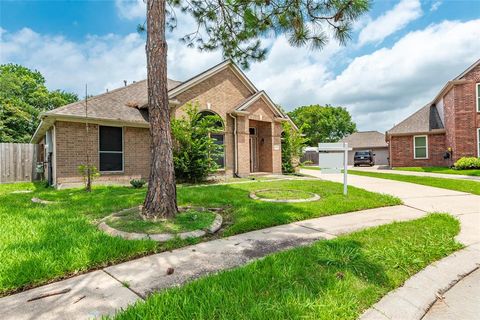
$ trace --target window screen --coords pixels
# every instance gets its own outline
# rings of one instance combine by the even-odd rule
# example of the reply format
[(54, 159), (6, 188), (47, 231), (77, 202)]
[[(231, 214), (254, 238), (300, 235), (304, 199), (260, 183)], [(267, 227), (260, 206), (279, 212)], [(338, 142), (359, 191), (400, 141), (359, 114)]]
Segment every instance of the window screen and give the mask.
[(113, 171), (123, 171), (123, 130), (121, 127), (117, 127), (99, 126), (99, 145), (100, 171), (104, 172)]
[(428, 154), (427, 147), (427, 137), (425, 136), (417, 136), (415, 137), (414, 138), (414, 158), (418, 159), (427, 158)]

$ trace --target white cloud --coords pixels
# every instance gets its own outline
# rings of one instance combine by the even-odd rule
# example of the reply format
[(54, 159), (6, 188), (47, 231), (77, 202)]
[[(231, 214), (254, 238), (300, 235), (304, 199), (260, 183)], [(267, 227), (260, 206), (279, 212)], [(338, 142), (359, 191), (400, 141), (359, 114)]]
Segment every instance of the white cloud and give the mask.
[(433, 12), (435, 11), (441, 6), (442, 2), (441, 0), (437, 0), (433, 2), (430, 8), (430, 11)]
[(370, 54), (355, 58), (342, 73), (318, 89), (317, 98), (319, 102), (346, 105), (352, 113), (362, 129), (380, 129), (385, 130), (431, 100), (438, 91), (448, 80), (453, 78), (479, 58), (480, 46), (480, 20), (473, 20), (468, 22), (445, 22), (427, 27), (426, 29), (409, 33), (402, 38), (390, 48), (382, 48)]
[[(284, 37), (269, 40), (270, 52), (266, 61), (253, 64), (247, 74), (259, 89), (264, 89), (277, 102), (290, 110), (301, 105), (312, 104), (326, 104), (347, 106), (361, 130), (385, 130), (431, 100), (445, 82), (458, 74), (479, 57), (480, 19), (467, 22), (443, 22), (405, 35), (390, 48), (381, 48), (371, 53), (349, 60), (349, 49), (332, 42), (321, 51), (311, 51), (307, 49), (291, 48)], [(44, 73), (49, 88), (73, 91), (83, 95), (84, 85), (88, 83), (90, 93), (97, 94), (123, 85), (123, 80), (140, 80), (146, 78), (145, 53), (145, 40), (142, 35), (134, 33), (122, 36), (112, 34), (101, 36), (89, 36), (82, 42), (74, 42), (61, 36), (43, 35), (27, 28), (13, 33), (0, 29), (0, 63), (16, 62)], [(189, 48), (175, 40), (190, 27), (189, 22), (182, 20), (179, 30), (169, 35), (168, 72), (170, 77), (177, 80), (185, 80), (222, 60), (220, 52), (202, 52)], [(343, 71), (337, 70), (338, 64), (347, 65)]]
[[(47, 80), (47, 86), (52, 89), (59, 88), (75, 92), (83, 96), (85, 83), (88, 83), (90, 93), (95, 94), (103, 92), (107, 89), (113, 89), (123, 85), (123, 80), (131, 81), (146, 79), (145, 39), (137, 33), (132, 33), (125, 36), (110, 34), (103, 36), (89, 36), (81, 43), (71, 41), (62, 36), (40, 35), (27, 27), (17, 32), (11, 33), (2, 30), (0, 45), (0, 63), (15, 62), (40, 71)], [(221, 57), (219, 53), (201, 53), (197, 50), (188, 48), (173, 41), (169, 48), (168, 61), (170, 77), (182, 80), (190, 77), (195, 74), (220, 61)]]
[(146, 6), (144, 0), (115, 0), (115, 6), (118, 12), (119, 16), (125, 19), (131, 20), (141, 18), (146, 18)]
[(402, 0), (397, 4), (393, 8), (369, 23), (360, 31), (359, 38), (359, 45), (361, 46), (368, 43), (380, 43), (388, 36), (402, 29), (411, 22), (421, 17), (422, 13), (421, 5), (419, 0)]

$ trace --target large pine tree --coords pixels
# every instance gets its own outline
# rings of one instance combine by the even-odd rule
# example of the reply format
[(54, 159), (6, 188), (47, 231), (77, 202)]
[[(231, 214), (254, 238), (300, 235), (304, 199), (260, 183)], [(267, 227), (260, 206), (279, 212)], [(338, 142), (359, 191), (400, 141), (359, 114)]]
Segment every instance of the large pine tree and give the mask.
[(308, 46), (314, 49), (321, 49), (332, 37), (343, 45), (349, 38), (351, 25), (357, 18), (368, 10), (370, 4), (369, 0), (275, 0), (259, 1), (235, 0), (147, 0), (147, 20), (146, 24), (147, 38), (146, 51), (147, 55), (148, 95), (151, 142), (151, 167), (147, 194), (144, 204), (144, 215), (151, 218), (174, 216), (177, 211), (175, 179), (172, 152), (172, 141), (170, 133), (170, 111), (168, 103), (167, 80), (167, 47), (165, 31), (167, 27), (174, 28), (177, 24), (175, 9), (191, 15), (195, 19), (198, 28), (183, 38), (187, 45), (196, 46), (202, 50), (212, 50), (221, 49), (225, 58), (230, 58), (244, 67), (248, 67), (250, 61), (258, 61), (265, 58), (266, 49), (261, 46), (261, 38), (279, 35), (286, 35), (291, 45), (297, 47)]

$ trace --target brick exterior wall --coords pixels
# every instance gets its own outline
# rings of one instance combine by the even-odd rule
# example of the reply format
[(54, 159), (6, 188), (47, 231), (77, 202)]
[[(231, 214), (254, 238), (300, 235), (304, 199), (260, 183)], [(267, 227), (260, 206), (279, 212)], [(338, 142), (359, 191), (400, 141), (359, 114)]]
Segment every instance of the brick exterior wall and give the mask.
[[(82, 181), (77, 171), (78, 166), (87, 163), (87, 155), (86, 143), (88, 147), (88, 155), (91, 164), (99, 168), (99, 126), (95, 124), (90, 124), (88, 139), (86, 138), (85, 123), (65, 122), (56, 121), (55, 125), (56, 143), (55, 157), (56, 155), (56, 174), (57, 184), (72, 183), (77, 183)], [(149, 165), (150, 161), (149, 150), (150, 145), (149, 130), (145, 128), (123, 127), (124, 143), (124, 171), (120, 173), (102, 173), (97, 182), (111, 182), (128, 183), (131, 179), (138, 178), (148, 179)]]
[[(390, 165), (398, 167), (401, 166), (451, 166), (457, 160), (462, 157), (474, 157), (478, 156), (478, 140), (477, 129), (480, 128), (480, 114), (477, 110), (476, 103), (476, 84), (480, 82), (480, 65), (474, 68), (462, 77), (465, 82), (460, 84), (456, 84), (447, 92), (443, 95), (444, 117), (444, 125), (446, 133), (441, 135), (429, 135), (429, 152), (431, 152), (428, 160), (419, 160), (413, 159), (413, 136), (393, 136), (389, 138), (390, 152)], [(443, 160), (443, 155), (446, 151), (448, 147), (453, 149), (452, 159), (447, 160)]]
[[(201, 82), (175, 97), (180, 102), (180, 106), (172, 110), (172, 116), (177, 118), (185, 116), (185, 104), (190, 103), (198, 103), (199, 111), (208, 110), (215, 112), (221, 117), (225, 125), (225, 174), (232, 175), (234, 171), (234, 120), (228, 114), (241, 102), (252, 94), (231, 69), (228, 68)], [(258, 128), (258, 137), (259, 171), (281, 173), (281, 124), (274, 121), (274, 114), (263, 100), (259, 100), (248, 108), (249, 115), (237, 117), (238, 161), (238, 171), (240, 175), (250, 175), (250, 156), (249, 135), (250, 119)], [(90, 162), (99, 169), (99, 155), (98, 150), (99, 129), (97, 124), (89, 124), (89, 138), (85, 139), (85, 124), (72, 122), (56, 122), (56, 176), (57, 184), (69, 184), (81, 182), (81, 178), (77, 172), (78, 166), (86, 163), (86, 143), (88, 146)], [(124, 127), (124, 171), (120, 173), (102, 173), (97, 183), (110, 182), (127, 183), (134, 178), (141, 178), (148, 179), (150, 158), (150, 137), (148, 128)]]
[(443, 157), (446, 150), (445, 138), (445, 134), (437, 134), (433, 135), (428, 135), (428, 159), (414, 159), (414, 150), (413, 135), (403, 136), (392, 136), (390, 139), (390, 165), (393, 167), (410, 167), (447, 166), (449, 165), (449, 161), (444, 159)]

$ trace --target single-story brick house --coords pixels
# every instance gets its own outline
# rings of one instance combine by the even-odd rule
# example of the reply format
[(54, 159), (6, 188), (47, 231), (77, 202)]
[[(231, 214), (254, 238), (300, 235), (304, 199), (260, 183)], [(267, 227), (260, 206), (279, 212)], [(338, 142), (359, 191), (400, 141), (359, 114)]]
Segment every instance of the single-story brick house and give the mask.
[[(84, 101), (76, 102), (41, 114), (41, 122), (32, 139), (32, 143), (40, 144), (40, 160), (46, 163), (46, 176), (51, 184), (58, 187), (66, 184), (71, 185), (83, 181), (77, 170), (78, 166), (87, 162), (87, 152), (91, 163), (101, 171), (101, 177), (97, 179), (103, 183), (125, 183), (134, 178), (148, 178), (150, 158), (150, 141), (147, 100), (147, 81), (143, 80), (88, 99), (87, 117)], [(259, 91), (235, 64), (227, 60), (183, 82), (168, 80), (168, 92), (172, 118), (185, 116), (184, 106), (188, 103), (199, 103), (199, 112), (218, 115), (223, 119), (224, 133), (215, 136), (218, 142), (224, 145), (224, 157), (218, 161), (221, 167), (220, 174), (245, 176), (255, 172), (281, 173), (281, 144), (282, 122), (291, 121), (272, 101), (264, 91)], [(86, 118), (89, 124), (88, 139), (86, 132)]]
[(388, 146), (385, 140), (385, 135), (377, 131), (359, 131), (351, 134), (342, 139), (341, 142), (346, 142), (352, 149), (348, 154), (348, 164), (353, 166), (354, 160), (354, 155), (356, 151), (367, 150), (372, 150), (375, 155), (375, 165), (388, 165)]
[(480, 157), (480, 60), (478, 60), (458, 76), (446, 84), (433, 100), (406, 119), (386, 132), (386, 140), (389, 145), (390, 166), (394, 167), (415, 166), (425, 167), (430, 166), (449, 166), (462, 157)]

